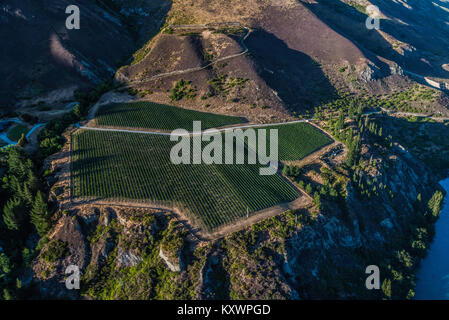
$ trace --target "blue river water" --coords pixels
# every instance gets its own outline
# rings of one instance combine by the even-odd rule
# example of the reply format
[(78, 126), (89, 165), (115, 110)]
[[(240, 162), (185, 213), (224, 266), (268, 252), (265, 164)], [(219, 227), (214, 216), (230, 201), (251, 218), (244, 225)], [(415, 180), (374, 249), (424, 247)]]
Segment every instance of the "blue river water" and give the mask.
[(417, 274), (417, 282), (415, 292), (415, 300), (449, 300), (449, 178), (440, 182), (446, 191), (447, 192), (440, 217), (435, 226), (436, 235), (426, 257), (421, 262), (421, 264)]

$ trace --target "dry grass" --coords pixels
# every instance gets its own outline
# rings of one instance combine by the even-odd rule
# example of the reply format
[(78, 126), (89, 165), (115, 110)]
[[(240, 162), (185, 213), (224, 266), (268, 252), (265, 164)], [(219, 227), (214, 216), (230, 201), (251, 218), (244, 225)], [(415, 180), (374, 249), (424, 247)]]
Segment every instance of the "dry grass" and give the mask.
[(174, 25), (185, 24), (200, 24), (235, 21), (247, 24), (249, 20), (253, 18), (262, 12), (263, 8), (273, 1), (265, 0), (236, 0), (232, 1), (210, 0), (174, 0), (173, 4), (168, 16), (167, 22)]

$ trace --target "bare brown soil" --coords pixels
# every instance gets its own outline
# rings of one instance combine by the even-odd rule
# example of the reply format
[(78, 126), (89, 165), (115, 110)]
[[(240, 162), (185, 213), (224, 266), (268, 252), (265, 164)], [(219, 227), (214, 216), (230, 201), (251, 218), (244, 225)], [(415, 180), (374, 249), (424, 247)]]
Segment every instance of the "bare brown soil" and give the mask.
[[(336, 94), (338, 89), (355, 87), (349, 74), (343, 74), (337, 70), (344, 66), (353, 68), (355, 78), (370, 61), (357, 46), (321, 21), (307, 8), (301, 3), (293, 0), (277, 1), (234, 1), (232, 5), (227, 5), (217, 1), (201, 1), (179, 0), (174, 2), (167, 23), (175, 25), (180, 23), (185, 30), (174, 29), (172, 34), (161, 33), (151, 43), (149, 53), (138, 63), (121, 69), (116, 78), (143, 92), (151, 92), (151, 99), (165, 103), (169, 102), (167, 93), (178, 79), (190, 80), (197, 90), (197, 97), (188, 101), (184, 100), (177, 102), (180, 106), (199, 110), (210, 109), (214, 112), (244, 115), (259, 122), (267, 122), (285, 119), (297, 112), (304, 112), (332, 99)], [(220, 27), (210, 27), (212, 23), (229, 23), (232, 21), (239, 22), (241, 26), (249, 27), (254, 30), (245, 42), (248, 48), (247, 55), (216, 64), (205, 70), (196, 70), (202, 66), (207, 65), (208, 61), (241, 51), (242, 47), (235, 37), (230, 34), (217, 33)], [(223, 95), (215, 92), (209, 81), (221, 76), (250, 79), (243, 88), (235, 88)], [(157, 75), (181, 71), (195, 70), (161, 79), (153, 79)], [(196, 24), (209, 24), (207, 30)]]
[(340, 156), (339, 154), (339, 159), (342, 158), (344, 159), (347, 152), (347, 151), (346, 147), (341, 143), (336, 141), (335, 142), (309, 155), (303, 159), (296, 161), (286, 161), (284, 162), (288, 165), (294, 165), (300, 167), (304, 167), (304, 166), (319, 162), (322, 163), (321, 158), (323, 155), (341, 146), (344, 150), (344, 151)]
[[(290, 113), (275, 90), (273, 90), (259, 74), (258, 67), (250, 57), (241, 54), (246, 51), (240, 44), (245, 33), (237, 35), (223, 33), (219, 32), (220, 27), (199, 27), (192, 31), (190, 27), (184, 27), (188, 30), (178, 30), (173, 34), (162, 34), (156, 37), (149, 53), (141, 62), (121, 69), (116, 78), (146, 94), (144, 98), (156, 102), (176, 105), (184, 108), (231, 115), (242, 116), (257, 122), (266, 122), (281, 121), (290, 117)], [(179, 79), (191, 81), (196, 91), (196, 98), (172, 102), (169, 97), (170, 91)], [(211, 81), (220, 77), (228, 79), (247, 79), (244, 85), (231, 87), (225, 91), (221, 91), (211, 85)]]

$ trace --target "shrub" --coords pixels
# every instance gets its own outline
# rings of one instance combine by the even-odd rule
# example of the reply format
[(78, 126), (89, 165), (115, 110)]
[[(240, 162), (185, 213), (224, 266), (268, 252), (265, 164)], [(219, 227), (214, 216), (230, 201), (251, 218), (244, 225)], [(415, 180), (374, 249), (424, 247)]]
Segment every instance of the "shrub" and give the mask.
[(171, 95), (169, 96), (172, 101), (178, 101), (184, 98), (191, 99), (192, 99), (196, 96), (195, 89), (191, 83), (191, 81), (185, 81), (184, 79), (180, 79), (175, 85), (173, 89), (171, 91)]
[(42, 258), (47, 262), (55, 262), (59, 259), (63, 258), (69, 255), (68, 245), (67, 242), (66, 242), (59, 240), (54, 240), (49, 243), (47, 248), (43, 254), (42, 253)]

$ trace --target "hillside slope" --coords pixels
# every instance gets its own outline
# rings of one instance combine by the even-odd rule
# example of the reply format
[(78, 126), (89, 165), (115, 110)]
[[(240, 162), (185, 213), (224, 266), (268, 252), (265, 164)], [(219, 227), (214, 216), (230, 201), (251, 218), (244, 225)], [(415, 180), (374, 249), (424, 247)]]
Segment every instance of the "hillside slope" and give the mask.
[[(3, 42), (0, 52), (0, 75), (2, 79), (0, 89), (0, 111), (10, 110), (13, 103), (42, 96), (54, 90), (68, 89), (61, 99), (71, 99), (74, 89), (99, 82), (104, 78), (110, 78), (118, 67), (125, 62), (136, 49), (136, 38), (128, 22), (131, 18), (123, 14), (118, 14), (119, 6), (112, 7), (104, 4), (106, 1), (91, 1), (83, 0), (76, 2), (80, 9), (80, 30), (67, 30), (65, 26), (67, 15), (64, 10), (72, 3), (67, 0), (52, 0), (38, 1), (15, 0), (0, 4), (0, 36)], [(141, 20), (144, 19), (156, 22), (151, 26), (159, 25), (164, 14), (164, 10), (159, 10), (162, 5), (168, 8), (164, 1), (155, 1), (149, 9), (143, 6)]]
[[(427, 36), (428, 28), (420, 29), (415, 22), (408, 32), (400, 21), (403, 14), (398, 8), (385, 5), (386, 12), (393, 16), (381, 20), (381, 30), (368, 30), (365, 25), (366, 18), (365, 6), (375, 2), (313, 1), (292, 0), (272, 1), (245, 1), (237, 0), (224, 4), (220, 1), (174, 0), (167, 17), (165, 30), (144, 46), (135, 60), (129, 65), (122, 67), (115, 78), (136, 89), (148, 99), (164, 103), (169, 102), (166, 92), (171, 90), (180, 78), (190, 81), (197, 93), (196, 98), (176, 102), (184, 107), (211, 110), (245, 116), (258, 121), (277, 120), (304, 113), (330, 101), (343, 92), (364, 95), (390, 94), (395, 91), (412, 90), (415, 79), (429, 86), (424, 77), (429, 77), (443, 83), (447, 72), (441, 67), (445, 57), (437, 55), (441, 48), (437, 38), (427, 47), (420, 39)], [(214, 87), (216, 79), (239, 78), (248, 80), (245, 85), (224, 95), (218, 95)], [(443, 97), (427, 109), (447, 113), (447, 101)], [(247, 54), (228, 60), (224, 63), (212, 64), (224, 56), (241, 52), (247, 48)], [(208, 68), (176, 75), (176, 72), (211, 64)], [(155, 79), (156, 75), (174, 72), (172, 76)], [(252, 30), (242, 44), (245, 27)], [(407, 32), (415, 35), (399, 40), (400, 34)], [(443, 36), (444, 30), (436, 35)], [(398, 32), (398, 25), (404, 30)], [(384, 3), (375, 3), (382, 7)]]
[[(161, 3), (169, 14), (146, 25), (143, 17), (133, 40), (129, 31), (111, 40), (107, 58), (110, 62), (117, 54), (112, 46), (123, 46), (119, 51), (134, 53), (114, 74), (118, 86), (101, 97), (88, 118), (94, 119), (96, 107), (112, 101), (120, 102), (146, 100), (185, 108), (245, 117), (251, 122), (271, 122), (302, 117), (340, 142), (307, 159), (283, 163), (282, 175), (308, 195), (302, 207), (250, 224), (243, 224), (239, 231), (223, 232), (221, 238), (201, 239), (183, 217), (162, 208), (138, 207), (132, 203), (73, 202), (72, 192), (72, 132), (77, 126), (69, 126), (63, 135), (62, 148), (44, 161), (43, 176), (52, 210), (51, 228), (41, 239), (25, 272), (24, 281), (40, 298), (111, 299), (409, 299), (414, 297), (415, 273), (432, 240), (443, 197), (437, 180), (448, 173), (447, 150), (447, 120), (417, 116), (421, 114), (448, 114), (448, 99), (444, 92), (420, 86), (409, 75), (413, 72), (420, 81), (426, 75), (444, 82), (445, 71), (439, 67), (444, 61), (445, 29), (437, 31), (428, 46), (420, 39), (439, 26), (430, 20), (445, 22), (445, 1), (285, 0), (175, 0)], [(383, 15), (381, 31), (365, 29), (365, 5), (380, 5)], [(82, 275), (80, 291), (67, 291), (64, 284), (64, 269), (71, 264), (79, 265)], [(381, 290), (366, 290), (366, 266), (375, 264), (381, 269)], [(135, 10), (126, 0), (110, 0), (109, 4), (123, 17)], [(83, 83), (82, 73), (68, 73), (54, 86)], [(98, 179), (103, 159), (97, 154), (86, 168)], [(133, 172), (120, 172), (118, 163), (110, 166), (111, 177), (119, 181)], [(128, 144), (104, 139), (97, 144), (103, 148)], [(157, 184), (169, 176), (161, 169), (161, 179), (143, 180), (142, 185)], [(94, 67), (104, 52), (97, 47), (89, 64)], [(409, 15), (407, 10), (424, 10), (427, 15)], [(430, 23), (421, 29), (415, 16)], [(242, 188), (261, 188), (256, 184), (241, 184)], [(164, 21), (165, 25), (158, 33), (153, 30)], [(403, 119), (394, 111), (406, 111)], [(169, 115), (166, 122), (178, 126)], [(141, 143), (126, 147), (143, 148)], [(293, 135), (291, 141), (298, 140), (301, 136)], [(90, 157), (93, 149), (85, 147)], [(101, 183), (104, 190), (110, 183)], [(198, 187), (196, 193), (205, 196)], [(125, 155), (133, 154), (128, 148)]]

